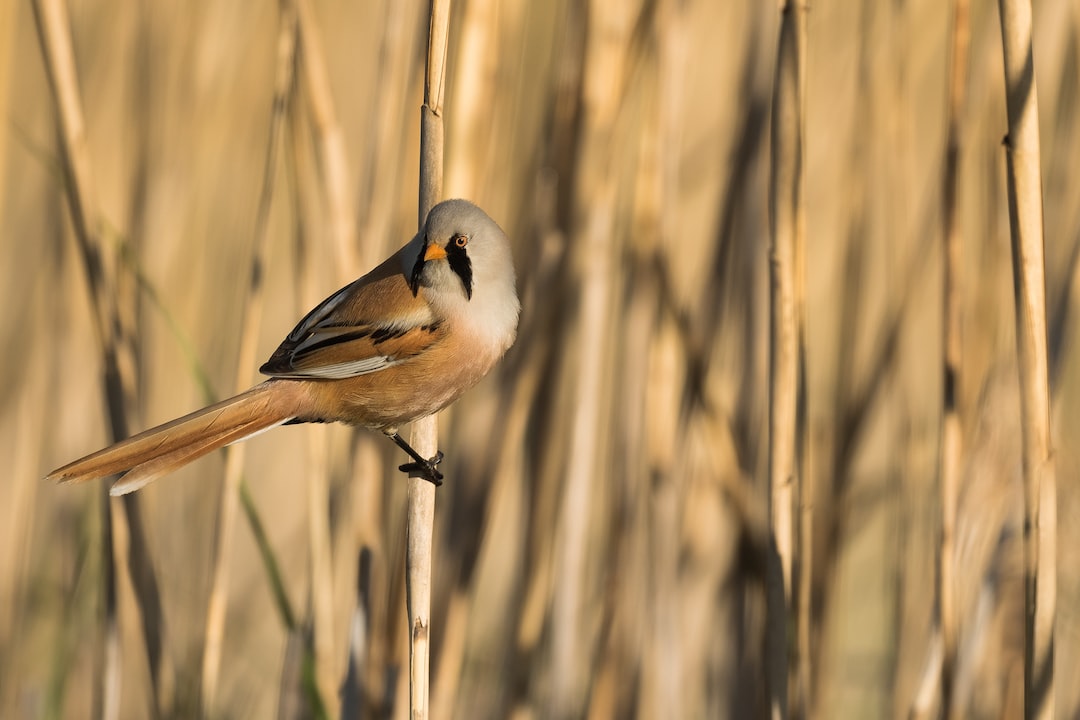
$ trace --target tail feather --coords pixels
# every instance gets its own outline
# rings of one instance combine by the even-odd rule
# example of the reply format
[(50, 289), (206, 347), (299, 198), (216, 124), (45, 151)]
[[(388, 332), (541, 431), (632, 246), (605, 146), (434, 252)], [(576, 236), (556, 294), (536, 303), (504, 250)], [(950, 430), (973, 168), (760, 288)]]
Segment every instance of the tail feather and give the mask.
[(133, 492), (169, 473), (217, 449), (249, 438), (282, 423), (284, 419), (263, 427), (263, 423), (247, 424), (227, 433), (209, 436), (165, 455), (161, 455), (134, 467), (126, 473), (110, 487), (110, 495), (119, 496)]
[(50, 473), (46, 479), (61, 482), (81, 482), (129, 471), (114, 487), (113, 494), (130, 492), (216, 449), (259, 433), (292, 417), (295, 413), (295, 404), (287, 397), (293, 385), (279, 381), (267, 381), (244, 393), (146, 431), (69, 464)]

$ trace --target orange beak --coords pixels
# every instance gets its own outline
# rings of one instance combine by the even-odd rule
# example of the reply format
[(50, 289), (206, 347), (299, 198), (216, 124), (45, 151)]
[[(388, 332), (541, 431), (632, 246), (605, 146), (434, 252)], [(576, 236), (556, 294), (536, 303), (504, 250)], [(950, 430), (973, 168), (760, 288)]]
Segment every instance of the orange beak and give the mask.
[(437, 244), (432, 243), (427, 246), (424, 256), (424, 261), (440, 259), (445, 259), (447, 256), (445, 249)]

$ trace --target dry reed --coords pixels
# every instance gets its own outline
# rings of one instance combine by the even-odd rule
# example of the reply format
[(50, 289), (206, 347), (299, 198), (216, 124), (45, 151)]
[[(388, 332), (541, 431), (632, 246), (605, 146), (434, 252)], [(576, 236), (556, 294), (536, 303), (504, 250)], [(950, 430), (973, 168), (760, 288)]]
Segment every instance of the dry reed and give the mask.
[(1057, 535), (1056, 512), (1057, 495), (1051, 433), (1042, 189), (1038, 105), (1033, 48), (1032, 11), (1029, 0), (1000, 0), (999, 7), (1005, 73), (1008, 134), (1005, 143), (1015, 296), (1016, 335), (1020, 385), (1021, 425), (1023, 444), (1025, 630), (1024, 697), (1025, 718), (1055, 718), (1054, 646), (1057, 582)]
[[(33, 4), (39, 37), (55, 105), (67, 200), (89, 290), (96, 338), (103, 357), (104, 373), (103, 392), (108, 411), (112, 440), (118, 440), (129, 435), (127, 417), (132, 401), (136, 363), (130, 341), (132, 307), (122, 305), (121, 290), (125, 286), (117, 269), (118, 254), (106, 250), (102, 236), (103, 226), (95, 190), (95, 177), (89, 154), (84, 117), (66, 4), (61, 0), (42, 0)], [(102, 496), (103, 630), (97, 710), (105, 719), (119, 716), (121, 667), (118, 611), (119, 571), (126, 559), (143, 621), (143, 638), (151, 672), (153, 708), (156, 713), (171, 711), (173, 680), (157, 579), (148, 551), (138, 498), (110, 499), (107, 493)]]
[[(800, 655), (810, 647), (792, 642), (799, 628), (796, 619), (797, 596), (795, 568), (810, 561), (810, 547), (796, 549), (799, 538), (812, 536), (800, 533), (796, 512), (811, 497), (802, 487), (800, 447), (805, 434), (802, 381), (805, 373), (803, 339), (803, 252), (805, 220), (803, 203), (806, 13), (806, 3), (791, 1), (782, 5), (771, 122), (770, 210), (771, 241), (769, 251), (770, 287), (769, 500), (771, 537), (767, 586), (769, 620), (766, 643), (772, 718), (804, 717), (804, 696), (810, 689), (796, 684), (804, 679), (801, 669), (810, 660)], [(809, 521), (808, 514), (798, 520)]]
[[(408, 504), (406, 526), (406, 586), (410, 635), (409, 672), (409, 717), (422, 719), (429, 717), (430, 687), (432, 557), (435, 517), (435, 486), (422, 477), (410, 477), (408, 481)], [(426, 69), (424, 79), (424, 101), (421, 108), (418, 210), (418, 227), (421, 232), (428, 213), (442, 197), (444, 151), (443, 113), (451, 0), (431, 0)], [(433, 457), (438, 450), (438, 415), (433, 415), (413, 423), (410, 443), (422, 457)]]
[(970, 29), (968, 0), (955, 0), (950, 34), (947, 133), (943, 185), (943, 236), (942, 255), (943, 277), (943, 347), (942, 420), (939, 477), (942, 515), (938, 589), (939, 599), (939, 623), (942, 640), (942, 657), (940, 665), (941, 707), (946, 718), (958, 717), (952, 700), (960, 620), (955, 597), (957, 578), (956, 565), (956, 518), (962, 468), (963, 424), (959, 399), (962, 376), (962, 286), (963, 250), (959, 222), (960, 156), (962, 144), (961, 128), (967, 78)]
[[(31, 12), (16, 12), (0, 54), (2, 260), (0, 326), (7, 383), (0, 391), (0, 455), (14, 459), (0, 536), (0, 716), (82, 717), (100, 707), (109, 677), (108, 714), (133, 719), (155, 711), (240, 718), (281, 716), (408, 717), (410, 710), (404, 540), (406, 493), (395, 450), (373, 433), (286, 427), (248, 443), (239, 500), (245, 514), (227, 551), (213, 537), (222, 508), (217, 481), (233, 461), (210, 457), (138, 494), (146, 542), (129, 542), (117, 522), (118, 592), (112, 630), (101, 612), (109, 576), (101, 562), (102, 506), (94, 488), (34, 486), (23, 474), (53, 466), (104, 443), (96, 296), (119, 307), (141, 427), (194, 407), (204, 381), (223, 389), (235, 384), (254, 240), (265, 231), (265, 304), (256, 353), (269, 352), (306, 306), (392, 252), (415, 231), (419, 128), (430, 17), (427, 2), (308, 3), (297, 45), (296, 87), (282, 111), (287, 135), (269, 211), (259, 203), (268, 175), (283, 9), (276, 5), (157, 2), (151, 11), (99, 0), (72, 6), (69, 22), (103, 257), (114, 277), (97, 292), (87, 284), (76, 228), (67, 221), (63, 141)], [(446, 48), (445, 194), (476, 200), (511, 237), (524, 307), (517, 344), (492, 375), (439, 417), (449, 477), (434, 512), (428, 636), (431, 717), (758, 717), (768, 714), (764, 565), (768, 537), (770, 130), (781, 18), (776, 4), (488, 0), (454, 4)], [(940, 712), (941, 672), (950, 672), (954, 717), (1019, 717), (1023, 694), (1023, 468), (1001, 135), (1006, 102), (997, 14), (972, 3), (963, 111), (949, 110), (957, 67), (951, 5), (865, 2), (813, 5), (806, 28), (804, 169), (806, 350), (802, 488), (792, 510), (795, 675), (788, 705), (813, 717), (902, 717)], [(1032, 39), (1041, 92), (1049, 357), (1055, 438), (1072, 437), (1080, 426), (1080, 348), (1074, 340), (1080, 215), (1070, 197), (1080, 159), (1074, 63), (1080, 48), (1070, 0), (1047, 0), (1037, 5)], [(945, 305), (955, 299), (963, 308), (960, 379), (953, 391), (962, 426), (954, 525), (955, 661), (946, 669), (935, 595), (946, 498), (940, 486)], [(1071, 637), (1079, 625), (1075, 528), (1062, 523), (1057, 637)], [(125, 548), (140, 549), (160, 573), (161, 621), (144, 623), (123, 567)], [(210, 598), (225, 605), (216, 687), (202, 687)], [(936, 243), (953, 211), (964, 281), (943, 297), (944, 254)], [(942, 191), (951, 122), (961, 143), (952, 211)], [(1080, 456), (1063, 441), (1054, 457), (1059, 478), (1076, 477)], [(1055, 683), (1057, 714), (1076, 715), (1080, 689)], [(156, 672), (146, 651), (148, 632), (168, 628)], [(1080, 656), (1059, 640), (1056, 675), (1069, 676)], [(1063, 517), (1077, 510), (1080, 492), (1062, 482), (1057, 504)], [(102, 654), (104, 632), (115, 632), (108, 664)]]
[[(263, 182), (255, 223), (249, 274), (245, 297), (236, 375), (236, 391), (241, 392), (250, 386), (251, 369), (256, 365), (258, 330), (262, 320), (265, 293), (264, 270), (270, 211), (279, 154), (284, 141), (285, 115), (293, 85), (297, 39), (296, 7), (288, 2), (282, 2), (278, 41), (277, 74), (270, 118), (270, 128)], [(227, 447), (225, 472), (213, 547), (212, 573), (206, 615), (206, 624), (201, 673), (201, 707), (204, 713), (213, 713), (222, 654), (229, 585), (229, 567), (239, 503), (246, 445), (239, 444)]]

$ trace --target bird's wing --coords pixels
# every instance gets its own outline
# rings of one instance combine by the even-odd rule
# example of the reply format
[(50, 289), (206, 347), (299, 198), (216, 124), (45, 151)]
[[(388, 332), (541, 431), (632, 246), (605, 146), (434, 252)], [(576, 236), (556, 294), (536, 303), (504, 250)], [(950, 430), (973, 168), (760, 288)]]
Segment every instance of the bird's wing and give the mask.
[(442, 337), (442, 329), (438, 322), (423, 324), (410, 323), (383, 325), (372, 324), (314, 328), (298, 343), (285, 342), (259, 372), (273, 377), (339, 379), (375, 372), (399, 363), (422, 353)]
[(324, 379), (340, 379), (379, 371), (420, 354), (443, 337), (443, 328), (423, 297), (414, 296), (400, 268), (400, 260), (396, 254), (370, 273), (326, 299), (310, 312), (285, 339), (259, 372), (274, 377)]

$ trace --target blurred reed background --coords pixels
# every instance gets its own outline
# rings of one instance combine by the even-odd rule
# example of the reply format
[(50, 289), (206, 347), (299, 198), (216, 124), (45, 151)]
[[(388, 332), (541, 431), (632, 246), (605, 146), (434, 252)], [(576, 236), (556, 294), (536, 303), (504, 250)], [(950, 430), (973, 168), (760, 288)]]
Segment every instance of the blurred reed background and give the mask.
[[(447, 484), (438, 492), (433, 603), (432, 717), (744, 718), (766, 709), (764, 662), (769, 310), (768, 237), (769, 122), (779, 22), (777, 3), (455, 0), (446, 91), (446, 194), (476, 200), (513, 238), (524, 310), (518, 344), (492, 376), (441, 417)], [(246, 444), (244, 515), (225, 509), (221, 453), (139, 493), (143, 559), (125, 550), (133, 534), (114, 500), (119, 645), (111, 645), (100, 486), (43, 486), (41, 475), (110, 441), (101, 347), (68, 208), (53, 104), (31, 2), (0, 2), (0, 256), (2, 365), (0, 455), (8, 459), (0, 518), (0, 717), (335, 717), (408, 715), (403, 562), (404, 485), (397, 451), (381, 437), (340, 427), (278, 429)], [(233, 391), (244, 326), (256, 328), (256, 351), (242, 385), (307, 308), (405, 242), (414, 230), (427, 4), (419, 1), (246, 3), (80, 1), (68, 8), (100, 237), (119, 318), (128, 425), (134, 432)], [(943, 214), (951, 4), (927, 0), (862, 3), (814, 3), (808, 21), (805, 149), (808, 468), (815, 480), (809, 712), (819, 718), (907, 717), (935, 687), (941, 402)], [(1002, 136), (1007, 131), (997, 7), (971, 4), (968, 72), (957, 120), (963, 371), (957, 401), (963, 442), (956, 533), (957, 662), (952, 693), (964, 718), (1019, 717), (1023, 643), (1022, 503), (1019, 406)], [(1080, 7), (1070, 0), (1040, 0), (1035, 7), (1035, 61), (1040, 93), (1053, 415), (1059, 488), (1058, 717), (1080, 717), (1077, 543), (1080, 349), (1076, 343), (1080, 241)], [(245, 286), (256, 252), (266, 289), (261, 314)], [(159, 593), (159, 618), (136, 601), (150, 571)], [(223, 622), (206, 629), (211, 597), (223, 602)]]

